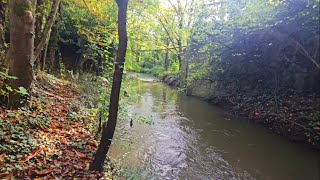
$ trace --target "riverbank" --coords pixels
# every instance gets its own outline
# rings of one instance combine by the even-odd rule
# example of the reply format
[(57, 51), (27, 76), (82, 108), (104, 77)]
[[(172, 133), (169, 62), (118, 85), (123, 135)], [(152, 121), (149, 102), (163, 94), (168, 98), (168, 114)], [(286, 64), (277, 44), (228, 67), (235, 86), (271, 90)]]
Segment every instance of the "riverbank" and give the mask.
[(63, 179), (75, 178), (86, 179), (92, 179), (104, 177), (112, 177), (109, 163), (106, 167), (109, 167), (104, 175), (99, 173), (89, 171), (89, 165), (97, 148), (97, 143), (94, 137), (93, 132), (97, 126), (92, 113), (94, 108), (93, 103), (89, 96), (97, 95), (95, 91), (98, 91), (97, 86), (91, 86), (94, 82), (84, 78), (84, 82), (78, 81), (77, 85), (70, 81), (59, 79), (51, 75), (39, 71), (34, 82), (30, 104), (30, 108), (22, 108), (18, 110), (8, 110), (2, 106), (0, 110), (1, 119), (0, 123), (0, 179), (24, 178), (29, 179), (37, 178), (46, 179), (62, 178)]
[[(271, 94), (253, 95), (251, 96), (238, 94), (216, 93), (212, 93), (212, 91), (218, 91), (214, 87), (211, 82), (206, 83), (199, 83), (188, 86), (188, 95), (194, 96), (202, 99), (214, 105), (218, 106), (231, 113), (238, 116), (244, 117), (250, 120), (252, 123), (263, 126), (273, 132), (283, 136), (294, 142), (299, 143), (314, 149), (320, 150), (320, 95), (316, 94), (298, 93), (284, 93), (275, 95)], [(161, 79), (167, 84), (173, 87), (178, 87), (179, 83), (178, 77), (171, 75), (169, 75)]]

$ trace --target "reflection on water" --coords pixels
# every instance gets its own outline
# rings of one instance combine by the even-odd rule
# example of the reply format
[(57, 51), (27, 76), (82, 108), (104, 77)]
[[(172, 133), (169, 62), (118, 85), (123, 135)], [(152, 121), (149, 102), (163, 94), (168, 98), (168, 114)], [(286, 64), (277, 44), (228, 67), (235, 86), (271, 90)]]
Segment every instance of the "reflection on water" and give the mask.
[(124, 166), (135, 168), (140, 166), (146, 179), (150, 178), (157, 179), (260, 179), (285, 180), (297, 179), (320, 180), (320, 158), (319, 153), (311, 151), (290, 142), (261, 128), (256, 127), (239, 118), (229, 115), (217, 108), (195, 98), (185, 96), (159, 82), (155, 82), (151, 77), (144, 77), (134, 83), (134, 87), (141, 96), (137, 102), (129, 106), (129, 114), (136, 114), (151, 117), (154, 121), (154, 125), (139, 124), (133, 119), (134, 123), (133, 128), (129, 126), (131, 116), (121, 122), (117, 127), (115, 140), (112, 145), (110, 154), (111, 158), (124, 162)]

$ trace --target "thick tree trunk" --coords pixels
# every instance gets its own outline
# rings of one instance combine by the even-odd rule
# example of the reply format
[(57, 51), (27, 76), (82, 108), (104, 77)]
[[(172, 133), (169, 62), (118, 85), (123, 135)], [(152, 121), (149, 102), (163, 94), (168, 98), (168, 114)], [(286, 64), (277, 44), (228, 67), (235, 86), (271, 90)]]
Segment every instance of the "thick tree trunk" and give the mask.
[(5, 35), (5, 28), (6, 14), (7, 4), (7, 0), (0, 0), (0, 44), (2, 48), (6, 48)]
[[(34, 18), (32, 10), (33, 6), (31, 0), (11, 0), (9, 4), (10, 12), (10, 46), (8, 58), (9, 62), (9, 75), (17, 77), (17, 79), (9, 81), (9, 85), (14, 89), (18, 89), (19, 87), (23, 87), (29, 91), (30, 93), (30, 89), (33, 78), (33, 70), (32, 66), (34, 45)], [(9, 93), (9, 108), (17, 108), (22, 106), (26, 103), (27, 97), (25, 97), (20, 94), (13, 91)]]
[(113, 80), (111, 94), (110, 98), (109, 115), (107, 124), (103, 126), (102, 137), (97, 151), (93, 161), (90, 165), (90, 169), (102, 172), (105, 159), (112, 141), (113, 136), (115, 129), (117, 121), (118, 110), (120, 91), (123, 71), (127, 46), (127, 37), (126, 22), (127, 10), (128, 0), (116, 0), (118, 7), (118, 25), (119, 43), (119, 47), (118, 49), (114, 67), (115, 68), (113, 76)]
[(61, 0), (55, 0), (55, 1), (52, 6), (49, 19), (44, 30), (43, 35), (40, 41), (35, 50), (34, 54), (36, 58), (38, 57), (41, 51), (47, 42), (50, 37), (52, 25), (53, 25), (57, 12), (60, 4)]

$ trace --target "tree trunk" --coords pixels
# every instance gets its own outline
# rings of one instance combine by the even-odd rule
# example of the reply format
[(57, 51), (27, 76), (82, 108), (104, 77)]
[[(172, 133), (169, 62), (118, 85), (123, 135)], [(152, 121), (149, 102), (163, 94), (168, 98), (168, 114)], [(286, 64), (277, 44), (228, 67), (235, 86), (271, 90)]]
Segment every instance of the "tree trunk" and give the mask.
[[(36, 11), (35, 9), (36, 14), (35, 21), (35, 44), (38, 44), (40, 42), (41, 38), (41, 34), (43, 21), (45, 13), (44, 14), (44, 9), (43, 4), (44, 0), (37, 0)], [(40, 68), (40, 62), (41, 56), (39, 56), (35, 59), (36, 63), (35, 64), (37, 68)]]
[(6, 14), (7, 4), (6, 0), (0, 0), (0, 44), (3, 49), (7, 47), (6, 45), (5, 38), (5, 28)]
[(57, 50), (57, 46), (59, 38), (60, 19), (60, 16), (59, 13), (55, 24), (54, 36), (53, 34), (54, 37), (51, 48), (50, 47), (49, 58), (50, 64), (50, 68), (49, 68), (52, 73), (55, 67), (56, 67), (55, 64), (56, 61), (55, 60)]
[(165, 52), (165, 58), (164, 65), (166, 72), (168, 70), (169, 64), (169, 51), (168, 46), (169, 48), (170, 42), (168, 38), (166, 40), (166, 48), (167, 48)]
[(101, 76), (103, 71), (103, 60), (105, 59), (103, 55), (98, 55), (97, 58), (98, 64), (97, 62), (97, 67), (96, 76)]
[(40, 36), (42, 29), (41, 30), (42, 26), (43, 20), (45, 14), (44, 11), (43, 4), (44, 0), (37, 0), (36, 13), (35, 30), (35, 44), (38, 44), (40, 42), (41, 36)]
[(54, 64), (53, 68), (54, 72), (58, 73), (59, 75), (61, 70), (60, 64), (60, 61), (59, 56), (60, 58), (59, 53), (60, 55), (59, 51), (60, 52), (58, 48), (57, 51), (55, 54)]
[(118, 110), (120, 91), (123, 71), (127, 46), (127, 35), (126, 24), (127, 10), (128, 0), (116, 0), (118, 7), (118, 26), (119, 46), (116, 57), (114, 70), (112, 87), (110, 99), (109, 114), (108, 121), (106, 125), (104, 124), (102, 132), (102, 137), (97, 151), (95, 155), (94, 159), (90, 165), (90, 170), (94, 170), (102, 172), (105, 159), (112, 141), (113, 136), (115, 129), (117, 121)]
[[(45, 69), (47, 57), (48, 48), (49, 44), (49, 43), (48, 41), (45, 46), (45, 48), (43, 52), (43, 57), (42, 61), (43, 59), (41, 69), (43, 72)], [(49, 41), (49, 39), (47, 40)]]
[[(9, 4), (10, 12), (10, 46), (8, 58), (9, 64), (9, 75), (17, 77), (17, 79), (8, 81), (9, 85), (14, 89), (18, 89), (20, 87), (24, 87), (30, 93), (31, 84), (33, 79), (33, 70), (32, 66), (34, 45), (34, 18), (32, 10), (33, 8), (33, 3), (29, 0), (11, 0)], [(9, 108), (16, 108), (21, 107), (25, 104), (28, 97), (23, 96), (20, 94), (13, 91), (9, 93)]]
[(50, 37), (52, 25), (53, 25), (57, 12), (60, 4), (61, 0), (54, 0), (56, 1), (52, 4), (52, 8), (51, 10), (49, 19), (44, 30), (43, 35), (40, 41), (35, 50), (35, 52), (34, 54), (36, 58), (38, 57), (41, 51)]

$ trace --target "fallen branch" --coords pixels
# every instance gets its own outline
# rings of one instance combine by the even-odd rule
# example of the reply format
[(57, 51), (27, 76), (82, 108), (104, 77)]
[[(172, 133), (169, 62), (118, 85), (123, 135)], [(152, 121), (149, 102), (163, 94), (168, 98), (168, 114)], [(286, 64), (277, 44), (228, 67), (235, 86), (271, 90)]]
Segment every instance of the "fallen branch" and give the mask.
[(36, 156), (37, 156), (38, 153), (43, 150), (43, 148), (39, 148), (33, 152), (28, 156), (19, 160), (20, 163), (23, 163), (28, 161)]
[(58, 95), (53, 94), (47, 91), (40, 89), (37, 90), (39, 91), (46, 94), (47, 95), (54, 97), (62, 101), (66, 100), (70, 100), (72, 98), (64, 98)]

